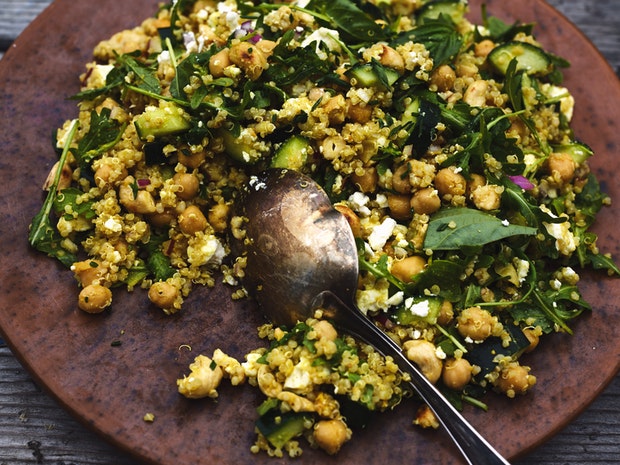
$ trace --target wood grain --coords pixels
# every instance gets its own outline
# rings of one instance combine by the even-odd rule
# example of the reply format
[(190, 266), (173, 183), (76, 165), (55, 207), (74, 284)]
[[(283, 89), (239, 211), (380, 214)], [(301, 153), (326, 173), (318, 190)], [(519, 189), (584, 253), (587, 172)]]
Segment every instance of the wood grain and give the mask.
[[(0, 339), (0, 465), (46, 464), (51, 465), (138, 465), (129, 455), (112, 447), (73, 419), (49, 396), (40, 389)], [(584, 413), (579, 416), (558, 435), (515, 464), (520, 465), (620, 464), (620, 376), (618, 376)], [(587, 35), (603, 54), (615, 71), (620, 75), (620, 11), (616, 0), (547, 0), (576, 24)], [(49, 4), (49, 0), (0, 0), (0, 56), (29, 22)], [(617, 353), (609, 357), (618, 357)]]

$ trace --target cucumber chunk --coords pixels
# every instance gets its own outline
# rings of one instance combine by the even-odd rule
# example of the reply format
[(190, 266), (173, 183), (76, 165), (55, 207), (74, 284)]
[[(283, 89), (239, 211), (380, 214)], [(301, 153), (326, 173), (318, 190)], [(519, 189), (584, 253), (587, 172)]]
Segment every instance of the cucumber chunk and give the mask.
[(552, 66), (552, 62), (548, 55), (540, 48), (529, 43), (518, 41), (512, 41), (495, 47), (488, 55), (488, 59), (494, 68), (501, 74), (505, 74), (511, 61), (517, 59), (517, 71), (523, 70), (526, 74), (535, 75), (544, 75), (550, 73)]
[(397, 309), (393, 316), (394, 321), (398, 324), (403, 325), (409, 325), (413, 323), (423, 321), (431, 324), (435, 324), (441, 310), (442, 303), (442, 299), (437, 297), (418, 297), (408, 301)]
[(299, 135), (295, 135), (285, 141), (276, 152), (270, 163), (270, 168), (285, 168), (299, 171), (306, 163), (310, 149), (309, 141), (305, 138)]
[(188, 116), (183, 109), (169, 102), (162, 101), (159, 106), (147, 106), (144, 112), (136, 117), (134, 123), (137, 133), (141, 140), (146, 141), (165, 136), (173, 135), (184, 132), (190, 129), (191, 125)]
[(577, 142), (574, 142), (569, 144), (555, 145), (552, 147), (554, 152), (561, 153), (566, 153), (570, 155), (576, 163), (580, 164), (587, 160), (593, 153), (592, 149), (585, 144)]
[(236, 137), (233, 133), (228, 130), (221, 128), (217, 133), (222, 139), (224, 145), (225, 151), (231, 158), (240, 163), (250, 165), (254, 164), (262, 157), (262, 153), (258, 151), (250, 144), (243, 142), (241, 138)]
[(258, 419), (256, 423), (257, 428), (269, 442), (273, 446), (277, 448), (282, 448), (287, 442), (303, 433), (306, 423), (311, 420), (311, 416), (304, 414), (291, 411), (282, 414), (278, 414), (273, 411), (270, 411)]
[(450, 17), (455, 24), (459, 24), (467, 11), (467, 3), (460, 0), (439, 0), (435, 1), (431, 1), (423, 5), (416, 13), (419, 23), (423, 24), (426, 19), (437, 19), (442, 14)]
[(356, 87), (377, 87), (386, 89), (392, 86), (398, 79), (400, 75), (397, 71), (391, 68), (383, 66), (377, 63), (356, 64), (345, 73), (351, 80), (351, 83)]

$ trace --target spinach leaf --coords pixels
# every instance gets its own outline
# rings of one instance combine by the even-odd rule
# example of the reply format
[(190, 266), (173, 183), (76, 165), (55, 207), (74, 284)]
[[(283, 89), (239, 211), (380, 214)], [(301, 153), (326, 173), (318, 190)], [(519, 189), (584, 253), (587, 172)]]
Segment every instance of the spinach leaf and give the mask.
[(523, 235), (530, 236), (534, 235), (539, 231), (535, 228), (511, 224), (492, 215), (478, 210), (461, 207), (456, 208), (449, 208), (441, 210), (431, 217), (424, 243), (424, 249), (441, 250), (459, 250), (463, 248), (477, 248), (492, 242), (510, 237)]
[(343, 35), (342, 40), (347, 43), (358, 43), (375, 42), (388, 39), (388, 32), (384, 29), (372, 18), (363, 11), (357, 4), (350, 0), (311, 0), (304, 10), (311, 14), (315, 12), (320, 15), (314, 15), (319, 22), (326, 22), (327, 26), (337, 30)]

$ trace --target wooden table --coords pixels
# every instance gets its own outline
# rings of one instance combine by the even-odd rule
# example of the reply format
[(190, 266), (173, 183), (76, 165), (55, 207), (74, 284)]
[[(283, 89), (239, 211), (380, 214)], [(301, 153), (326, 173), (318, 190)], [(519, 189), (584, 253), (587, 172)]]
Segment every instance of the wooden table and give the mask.
[[(136, 461), (126, 454), (109, 445), (74, 420), (32, 381), (31, 377), (18, 363), (4, 343), (0, 339), (0, 465), (48, 464), (52, 465), (136, 465)], [(519, 464), (561, 465), (576, 464), (620, 464), (620, 374), (587, 410), (553, 439), (521, 460)], [(617, 0), (547, 0), (579, 26), (601, 51), (619, 75), (620, 72), (620, 10)], [(0, 56), (28, 23), (49, 4), (50, 0), (0, 0)], [(615, 358), (619, 354), (609, 354)]]

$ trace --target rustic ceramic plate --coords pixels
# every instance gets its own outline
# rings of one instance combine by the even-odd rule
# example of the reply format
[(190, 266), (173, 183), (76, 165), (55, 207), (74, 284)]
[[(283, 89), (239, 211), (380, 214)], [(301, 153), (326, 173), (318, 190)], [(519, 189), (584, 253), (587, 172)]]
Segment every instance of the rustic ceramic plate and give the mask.
[[(99, 0), (57, 0), (24, 32), (0, 63), (1, 100), (0, 163), (0, 194), (2, 261), (0, 272), (0, 328), (11, 348), (40, 384), (81, 421), (141, 461), (160, 465), (231, 464), (237, 465), (274, 463), (264, 455), (253, 456), (248, 450), (254, 439), (253, 425), (260, 396), (251, 387), (231, 388), (224, 382), (219, 401), (189, 401), (177, 394), (175, 382), (196, 354), (219, 347), (237, 358), (258, 344), (254, 328), (263, 321), (249, 302), (231, 303), (227, 288), (196, 289), (180, 314), (168, 318), (150, 305), (144, 292), (116, 292), (113, 312), (95, 316), (85, 314), (76, 307), (76, 285), (71, 275), (54, 261), (30, 250), (27, 244), (27, 227), (43, 201), (40, 187), (56, 157), (51, 147), (52, 131), (76, 113), (74, 103), (65, 99), (78, 90), (78, 78), (96, 43), (123, 28), (132, 27), (156, 9), (156, 0)], [(620, 340), (613, 334), (618, 322), (616, 305), (620, 300), (620, 283), (600, 275), (586, 275), (580, 285), (595, 310), (576, 325), (575, 336), (556, 335), (547, 340), (531, 362), (539, 383), (529, 396), (511, 401), (491, 395), (489, 413), (467, 409), (465, 415), (502, 454), (512, 459), (548, 439), (590, 403), (618, 371)], [(571, 60), (572, 68), (566, 72), (566, 83), (576, 96), (575, 133), (595, 149), (592, 167), (616, 203), (605, 211), (595, 229), (600, 236), (601, 248), (620, 256), (617, 238), (620, 197), (620, 187), (614, 170), (619, 142), (620, 86), (615, 75), (589, 41), (562, 16), (541, 0), (488, 0), (488, 11), (505, 20), (536, 21), (536, 34), (548, 49)], [(356, 435), (335, 459), (308, 447), (298, 464), (462, 463), (460, 456), (442, 431), (423, 432), (411, 426), (412, 404), (378, 417), (376, 422)], [(147, 411), (156, 415), (153, 424), (142, 421)], [(479, 16), (479, 0), (472, 2), (472, 16)], [(121, 346), (110, 345), (120, 339)]]

